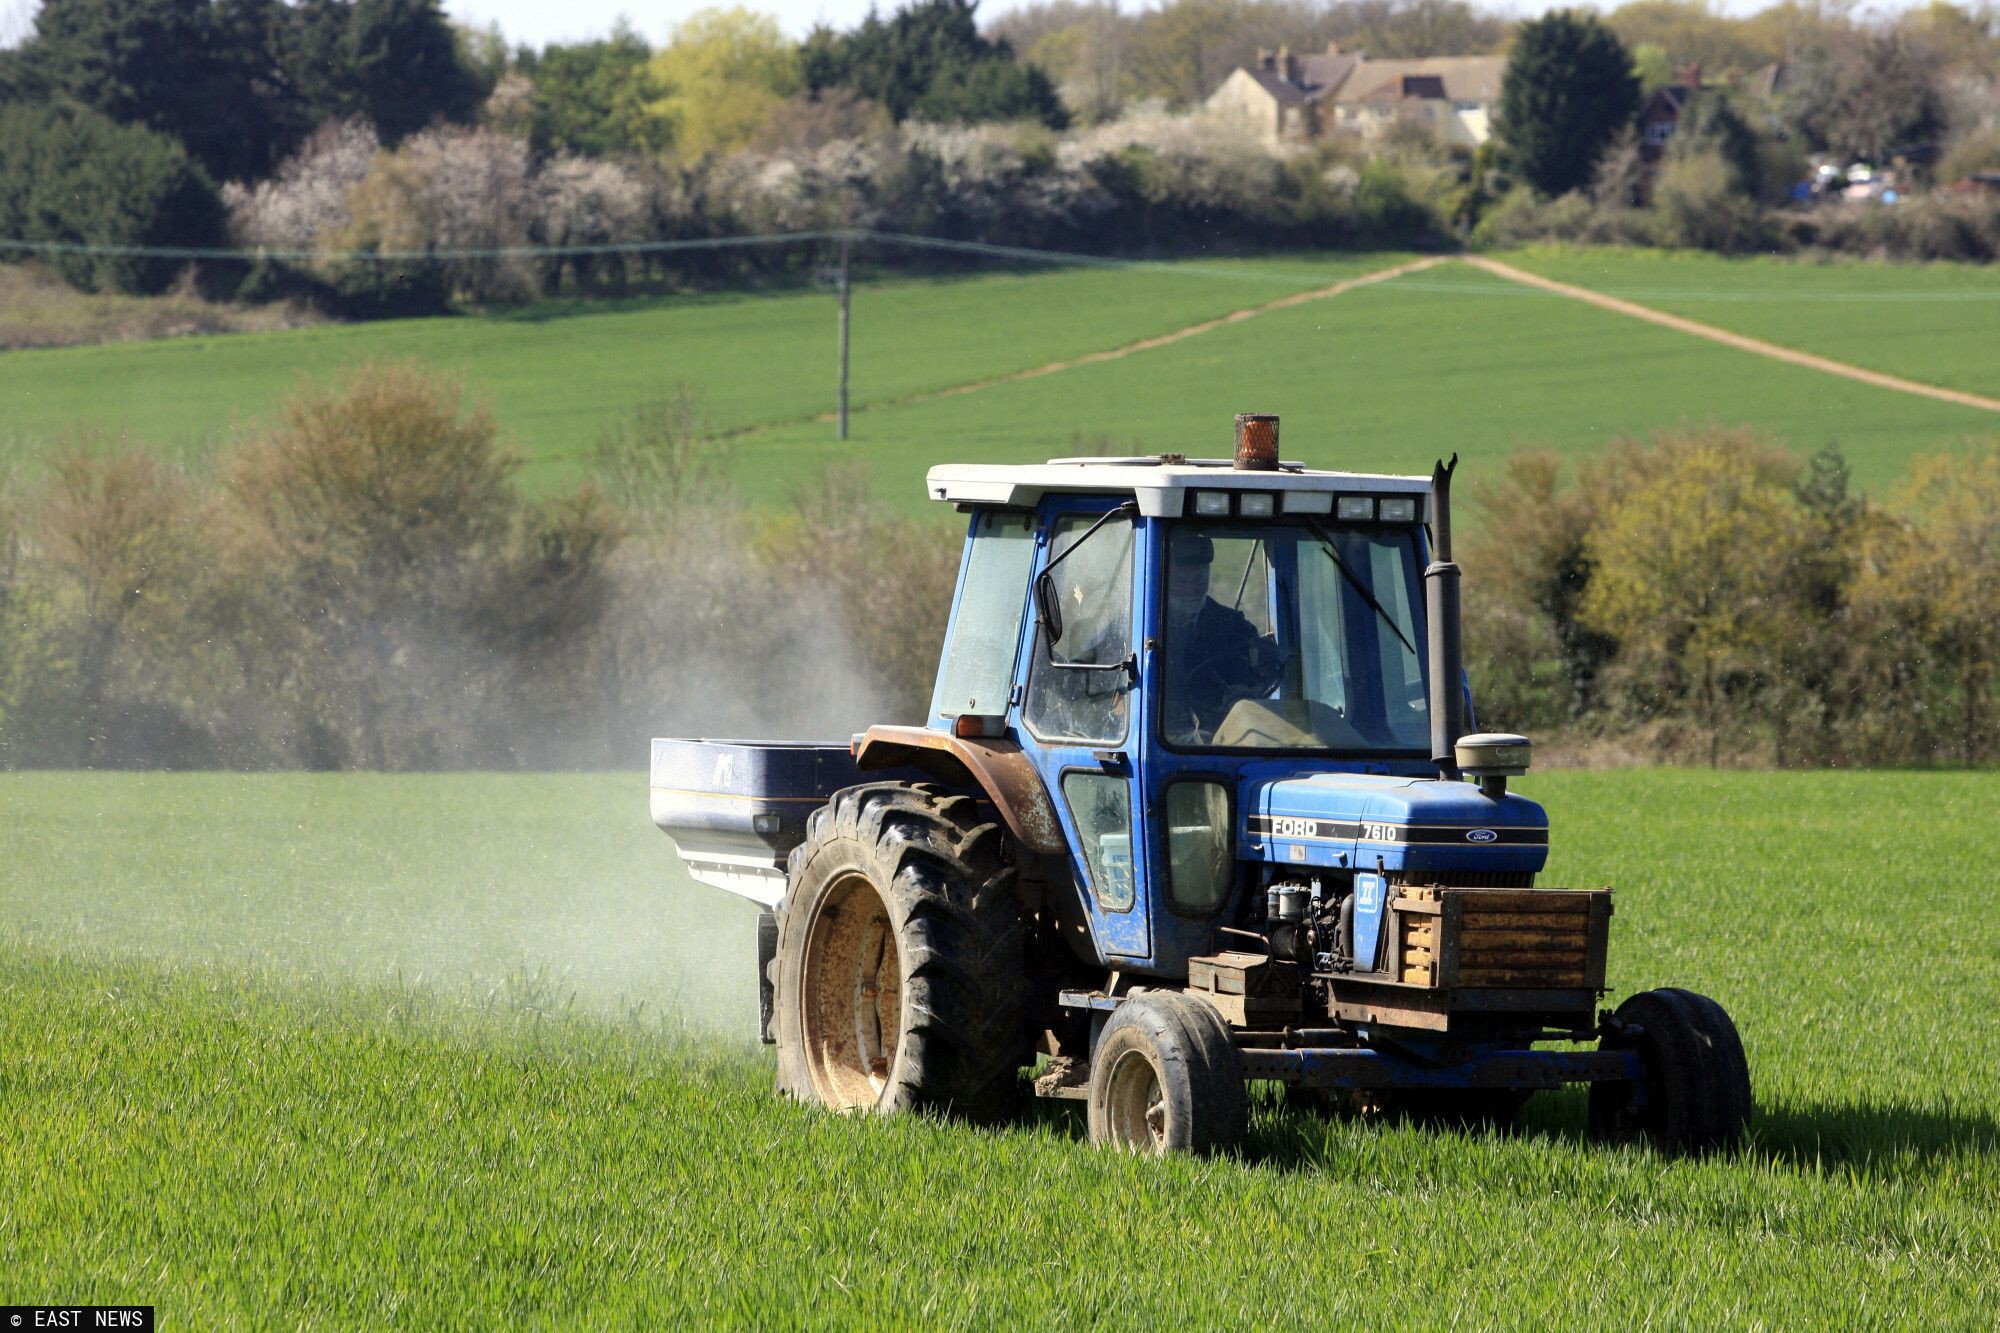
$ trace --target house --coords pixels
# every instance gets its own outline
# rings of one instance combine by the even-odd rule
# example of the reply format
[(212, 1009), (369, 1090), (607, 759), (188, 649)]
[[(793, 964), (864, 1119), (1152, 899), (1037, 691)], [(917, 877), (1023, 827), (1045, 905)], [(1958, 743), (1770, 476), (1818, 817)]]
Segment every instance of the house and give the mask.
[(1660, 161), (1694, 89), (1676, 84), (1659, 88), (1644, 102), (1637, 119), (1641, 158), (1650, 168)]
[(1275, 51), (1260, 50), (1253, 66), (1236, 68), (1206, 101), (1206, 107), (1214, 112), (1247, 121), (1266, 143), (1300, 142), (1320, 137), (1331, 125), (1325, 102), (1354, 69), (1358, 57), (1342, 52), (1337, 42), (1332, 42), (1324, 54), (1297, 57), (1284, 46)]
[(1376, 61), (1331, 43), (1324, 54), (1296, 58), (1286, 49), (1259, 52), (1255, 65), (1234, 70), (1205, 102), (1211, 112), (1247, 120), (1267, 143), (1314, 141), (1339, 131), (1373, 138), (1399, 119), (1416, 118), (1431, 122), (1442, 141), (1476, 147), (1487, 140), (1506, 62), (1500, 56), (1456, 57)]
[(1474, 148), (1489, 140), (1507, 61), (1502, 55), (1385, 60), (1362, 59), (1334, 96), (1337, 127), (1372, 139), (1399, 119), (1428, 121), (1440, 142)]

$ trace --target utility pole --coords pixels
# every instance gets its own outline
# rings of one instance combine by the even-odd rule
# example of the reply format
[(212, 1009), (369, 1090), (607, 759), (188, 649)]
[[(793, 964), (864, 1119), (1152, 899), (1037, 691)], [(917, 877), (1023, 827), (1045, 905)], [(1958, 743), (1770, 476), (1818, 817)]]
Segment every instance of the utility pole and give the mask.
[(836, 283), (838, 302), (838, 387), (837, 440), (846, 441), (848, 436), (849, 309), (851, 240), (844, 236), (840, 242), (840, 255)]
[(838, 320), (837, 331), (837, 440), (846, 441), (848, 437), (848, 398), (849, 340), (852, 235), (844, 233), (840, 238), (837, 264), (822, 265), (816, 272), (815, 280), (820, 289), (833, 288), (837, 297)]

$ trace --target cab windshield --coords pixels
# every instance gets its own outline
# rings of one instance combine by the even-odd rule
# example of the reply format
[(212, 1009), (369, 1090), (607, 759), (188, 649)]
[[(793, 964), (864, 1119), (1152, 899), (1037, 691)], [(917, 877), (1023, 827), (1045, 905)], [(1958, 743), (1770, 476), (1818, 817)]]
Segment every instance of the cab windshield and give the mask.
[(1166, 650), (1160, 721), (1166, 743), (1179, 748), (1402, 754), (1428, 751), (1429, 724), (1424, 683), (1416, 533), (1409, 528), (1338, 526), (1303, 517), (1257, 524), (1179, 522), (1169, 530), (1163, 642)]

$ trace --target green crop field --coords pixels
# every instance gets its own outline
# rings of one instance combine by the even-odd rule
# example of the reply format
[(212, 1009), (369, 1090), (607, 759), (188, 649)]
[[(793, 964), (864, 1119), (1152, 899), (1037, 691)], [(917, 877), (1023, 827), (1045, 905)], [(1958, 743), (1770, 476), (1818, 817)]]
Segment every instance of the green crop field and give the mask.
[[(1862, 485), (1879, 486), (1899, 475), (1911, 454), (1950, 446), (1972, 432), (2000, 432), (2000, 415), (1897, 393), (1787, 365), (1499, 280), (1459, 265), (1448, 265), (1325, 301), (1282, 310), (1136, 356), (954, 397), (866, 412), (857, 421), (855, 439), (883, 476), (914, 479), (930, 463), (954, 458), (1015, 463), (1041, 459), (1067, 423), (1123, 436), (1150, 449), (1226, 455), (1233, 411), (1277, 411), (1285, 418), (1284, 453), (1317, 466), (1427, 473), (1433, 458), (1458, 451), (1481, 470), (1517, 447), (1534, 444), (1580, 455), (1623, 434), (1707, 422), (1756, 425), (1805, 450), (1838, 440)], [(788, 426), (742, 443), (746, 479), (770, 478), (804, 449), (834, 455), (818, 430)], [(1992, 340), (2000, 341), (2000, 304), (1986, 310)]]
[(2000, 398), (2000, 267), (1959, 264), (1900, 265), (1848, 262), (1819, 265), (1726, 258), (1706, 253), (1610, 250), (1539, 250), (1501, 256), (1509, 263), (1542, 275), (1793, 348), (1928, 384)]
[(687, 1319), (747, 1325), (1226, 1327), (1289, 1323), (1561, 1326), (1990, 1325), (2000, 1281), (2000, 925), (1990, 908), (2000, 776), (1958, 774), (1727, 774), (1633, 771), (1536, 775), (1520, 785), (1549, 805), (1557, 830), (1549, 883), (1616, 884), (1613, 987), (1683, 984), (1718, 996), (1742, 1024), (1760, 1105), (1748, 1151), (1696, 1163), (1583, 1143), (1579, 1096), (1540, 1096), (1511, 1138), (1322, 1121), (1261, 1104), (1242, 1160), (1143, 1162), (1088, 1149), (1074, 1108), (1047, 1108), (1013, 1130), (825, 1116), (771, 1098), (769, 1057), (750, 1044), (749, 907), (676, 878), (667, 842), (646, 825), (642, 776), (5, 775), (0, 777), (0, 1263), (8, 1300), (154, 1302), (166, 1325), (659, 1326)]
[[(1263, 314), (1146, 351), (1007, 383), (985, 381), (1126, 345), (1398, 262), (1405, 256), (1351, 255), (864, 282), (854, 296), (852, 441), (837, 447), (822, 414), (833, 406), (833, 304), (825, 293), (797, 292), (549, 306), (513, 313), (0, 355), (0, 456), (27, 465), (50, 438), (81, 422), (193, 458), (268, 415), (289, 389), (374, 359), (416, 357), (461, 375), (530, 458), (523, 484), (544, 491), (585, 476), (590, 448), (605, 425), (683, 384), (697, 393), (717, 426), (748, 434), (724, 444), (741, 491), (756, 502), (782, 502), (834, 460), (860, 459), (881, 492), (920, 508), (920, 473), (937, 461), (1037, 461), (1081, 443), (1205, 454), (1225, 451), (1233, 412), (1271, 409), (1286, 417), (1285, 453), (1317, 465), (1414, 471), (1455, 450), (1480, 468), (1527, 444), (1583, 455), (1614, 437), (1684, 424), (1751, 424), (1806, 450), (1837, 440), (1862, 485), (1877, 489), (1899, 476), (1909, 456), (2000, 430), (2000, 414), (1869, 386), (1710, 343), (1449, 263), (1334, 298)], [(1993, 347), (2000, 344), (2000, 278), (1981, 270), (1534, 252), (1522, 262), (1547, 273), (1772, 340), (1918, 379), (1995, 392)]]
[[(20, 449), (82, 421), (198, 457), (238, 428), (266, 419), (287, 391), (374, 360), (413, 358), (461, 375), (533, 461), (530, 485), (567, 482), (604, 425), (684, 384), (698, 391), (714, 424), (727, 429), (808, 418), (833, 407), (835, 303), (832, 295), (811, 290), (588, 303), (553, 303), (505, 313), (0, 354), (0, 440)], [(852, 376), (857, 401), (884, 401), (1120, 345), (1351, 277), (1401, 257), (1334, 255), (873, 282), (863, 279), (853, 300)]]

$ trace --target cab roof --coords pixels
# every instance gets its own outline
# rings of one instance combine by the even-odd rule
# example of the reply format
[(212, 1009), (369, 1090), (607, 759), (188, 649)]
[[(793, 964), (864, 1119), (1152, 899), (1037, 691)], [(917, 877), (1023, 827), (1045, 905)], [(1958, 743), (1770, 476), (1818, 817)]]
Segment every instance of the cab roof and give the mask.
[[(1254, 490), (1329, 496), (1329, 501), (1319, 512), (1331, 509), (1331, 497), (1343, 494), (1409, 494), (1428, 496), (1430, 477), (1369, 474), (1309, 469), (1295, 462), (1281, 462), (1275, 471), (1237, 470), (1230, 459), (1192, 459), (1173, 454), (1124, 457), (1085, 457), (1054, 459), (1043, 465), (943, 464), (928, 470), (927, 491), (930, 498), (963, 506), (978, 505), (1031, 508), (1050, 493), (1133, 495), (1143, 517), (1180, 517), (1186, 510), (1186, 494), (1191, 490)], [(1420, 499), (1419, 517), (1426, 508)]]

